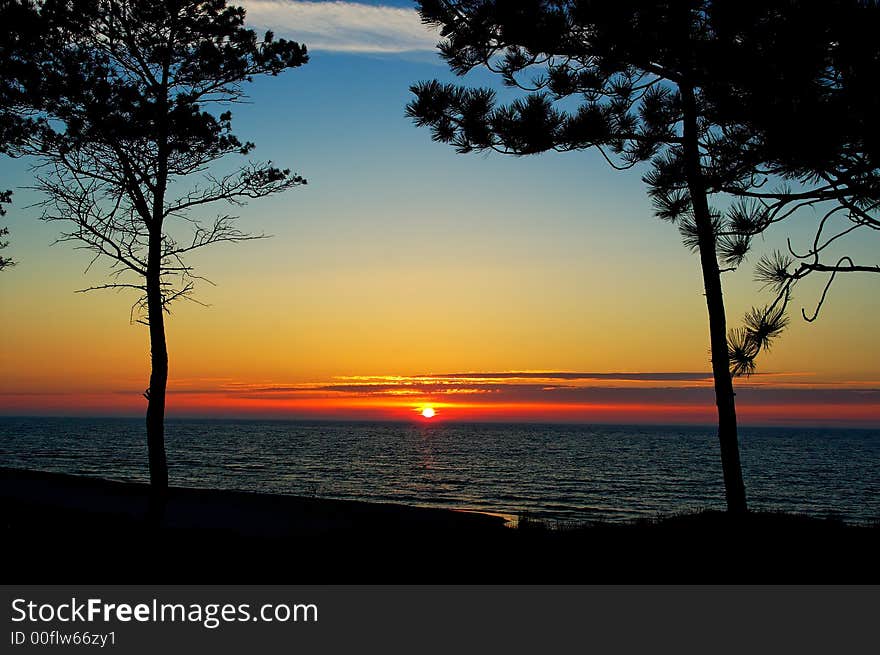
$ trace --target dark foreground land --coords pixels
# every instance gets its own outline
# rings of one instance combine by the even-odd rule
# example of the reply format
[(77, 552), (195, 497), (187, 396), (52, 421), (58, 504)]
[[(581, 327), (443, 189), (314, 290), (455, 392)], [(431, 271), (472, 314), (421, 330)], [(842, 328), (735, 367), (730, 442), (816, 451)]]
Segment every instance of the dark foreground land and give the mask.
[(557, 530), (527, 522), (517, 529), (506, 527), (502, 518), (479, 514), (403, 506), (214, 490), (172, 489), (160, 524), (149, 521), (147, 486), (80, 477), (0, 468), (0, 517), (5, 554), (4, 579), (5, 583), (312, 583), (492, 583), (880, 583), (880, 526), (850, 526), (837, 521), (782, 514), (754, 513), (740, 517), (708, 512), (628, 524), (600, 524)]

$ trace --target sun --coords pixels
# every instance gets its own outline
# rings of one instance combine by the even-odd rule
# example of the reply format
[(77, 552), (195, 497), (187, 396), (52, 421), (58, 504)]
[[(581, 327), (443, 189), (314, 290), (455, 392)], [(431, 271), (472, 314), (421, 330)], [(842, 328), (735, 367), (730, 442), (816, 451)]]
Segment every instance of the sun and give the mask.
[(421, 415), (425, 418), (429, 419), (434, 417), (435, 415), (435, 410), (431, 407), (426, 407), (421, 411)]

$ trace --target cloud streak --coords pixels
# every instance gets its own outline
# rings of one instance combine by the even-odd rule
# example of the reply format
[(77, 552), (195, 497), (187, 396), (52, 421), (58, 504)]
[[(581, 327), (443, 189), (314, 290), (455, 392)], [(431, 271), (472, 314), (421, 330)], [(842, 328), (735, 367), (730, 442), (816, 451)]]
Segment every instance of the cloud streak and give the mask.
[[(714, 405), (714, 394), (710, 387), (662, 387), (633, 388), (614, 386), (554, 386), (514, 383), (498, 386), (480, 384), (450, 387), (420, 384), (396, 385), (329, 385), (322, 387), (274, 387), (235, 391), (230, 394), (253, 399), (277, 397), (320, 396), (327, 394), (351, 397), (392, 397), (409, 396), (455, 403), (457, 399), (488, 404), (503, 403), (631, 403), (652, 404), (662, 408), (663, 403)], [(768, 388), (759, 389), (746, 387), (738, 389), (738, 400), (749, 405), (793, 405), (812, 404), (880, 406), (880, 389)]]
[[(640, 423), (712, 423), (716, 420), (711, 375), (699, 372), (631, 372), (621, 373), (550, 371), (489, 371), (407, 376), (403, 375), (357, 375), (291, 383), (250, 383), (227, 379), (193, 379), (177, 381), (169, 390), (169, 406), (174, 415), (236, 416), (370, 420), (411, 420), (428, 404), (436, 408), (439, 420)], [(877, 381), (804, 382), (813, 375), (769, 373), (759, 385), (754, 378), (737, 383), (738, 413), (746, 423), (765, 425), (782, 424), (877, 426), (880, 413), (880, 386)], [(123, 390), (66, 394), (61, 390), (40, 394), (26, 391), (0, 393), (0, 414), (38, 414), (141, 413), (144, 401), (138, 386)]]
[(333, 2), (305, 2), (297, 0), (248, 0), (243, 3), (247, 11), (247, 22), (252, 26), (272, 30), (281, 36), (306, 44), (310, 51), (330, 51), (354, 53), (390, 54), (423, 51), (434, 51), (440, 33), (422, 24), (416, 10), (397, 7), (337, 1)]
[(613, 372), (609, 373), (552, 371), (514, 371), (510, 372), (474, 372), (433, 375), (427, 377), (439, 379), (487, 379), (510, 380), (516, 379), (577, 380), (611, 380), (628, 381), (632, 380), (647, 381), (693, 381), (710, 379), (712, 374), (705, 372)]
[[(407, 376), (340, 376), (330, 381), (271, 385), (223, 385), (213, 388), (169, 389), (172, 394), (218, 395), (251, 399), (290, 398), (406, 399), (452, 403), (458, 402), (487, 404), (510, 403), (612, 404), (627, 403), (649, 404), (661, 407), (665, 404), (714, 406), (714, 398), (710, 374), (696, 372), (637, 372), (615, 373), (549, 371), (515, 372), (476, 372)], [(866, 386), (839, 383), (829, 386), (769, 383), (760, 385), (737, 384), (738, 398), (748, 405), (801, 405), (808, 404), (880, 406), (880, 389), (872, 383)], [(766, 373), (769, 380), (787, 377)]]

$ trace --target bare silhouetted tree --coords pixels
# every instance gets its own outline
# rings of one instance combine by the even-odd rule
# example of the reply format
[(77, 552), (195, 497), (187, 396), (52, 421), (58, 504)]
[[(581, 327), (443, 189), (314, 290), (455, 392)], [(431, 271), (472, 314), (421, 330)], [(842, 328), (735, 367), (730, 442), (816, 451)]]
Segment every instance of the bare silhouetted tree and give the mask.
[[(216, 174), (214, 164), (230, 155), (246, 155), (255, 147), (232, 134), (231, 112), (218, 109), (244, 100), (244, 85), (257, 75), (275, 75), (308, 62), (305, 46), (286, 40), (276, 40), (270, 32), (261, 39), (244, 25), (245, 9), (226, 5), (225, 0), (76, 0), (53, 7), (55, 26), (68, 32), (63, 55), (64, 73), (51, 88), (50, 121), (30, 150), (41, 157), (37, 186), (45, 195), (43, 219), (68, 225), (59, 241), (72, 242), (111, 263), (111, 280), (89, 289), (135, 290), (139, 297), (132, 310), (134, 318), (149, 327), (151, 370), (147, 399), (146, 424), (151, 485), (156, 499), (164, 497), (168, 479), (164, 442), (164, 422), (168, 365), (164, 315), (175, 300), (190, 298), (197, 275), (185, 256), (213, 244), (260, 238), (237, 229), (235, 216), (222, 212), (206, 224), (199, 216), (218, 203), (234, 206), (306, 183), (303, 178), (269, 164), (252, 162), (228, 174)], [(89, 17), (67, 30), (79, 15)]]
[[(0, 0), (0, 22), (3, 26), (0, 36), (0, 154), (15, 156), (28, 137), (38, 126), (37, 112), (41, 104), (40, 91), (45, 62), (51, 48), (43, 19), (35, 4), (29, 0)], [(12, 191), (0, 191), (0, 216), (6, 216), (4, 206), (12, 202)], [(10, 258), (0, 256), (0, 270), (15, 264)], [(2, 227), (0, 231), (0, 239), (8, 235), (8, 228)], [(0, 248), (5, 249), (9, 242), (0, 240)]]
[[(5, 191), (0, 193), (0, 217), (5, 216), (6, 212), (3, 207), (3, 203), (9, 203), (11, 199), (11, 191)], [(8, 228), (2, 227), (0, 230), (0, 250), (5, 249), (8, 245), (8, 241), (1, 240), (8, 235)], [(0, 255), (0, 271), (15, 264), (12, 259)]]

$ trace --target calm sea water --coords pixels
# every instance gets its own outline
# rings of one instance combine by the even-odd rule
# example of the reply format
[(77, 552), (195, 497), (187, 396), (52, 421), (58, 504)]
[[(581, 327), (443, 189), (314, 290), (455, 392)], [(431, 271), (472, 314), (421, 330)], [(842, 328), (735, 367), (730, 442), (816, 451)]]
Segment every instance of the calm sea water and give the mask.
[[(725, 506), (719, 459), (713, 428), (654, 426), (610, 426), (292, 422), (229, 420), (168, 420), (166, 437), (171, 483), (178, 486), (219, 488), (469, 509), (515, 515), (526, 512), (538, 517), (565, 521), (618, 520)], [(832, 514), (853, 522), (880, 521), (880, 430), (743, 428), (741, 435), (743, 469), (752, 508), (801, 512), (821, 516)], [(142, 419), (4, 418), (0, 418), (0, 466), (72, 473), (128, 481), (147, 481), (145, 436)]]

